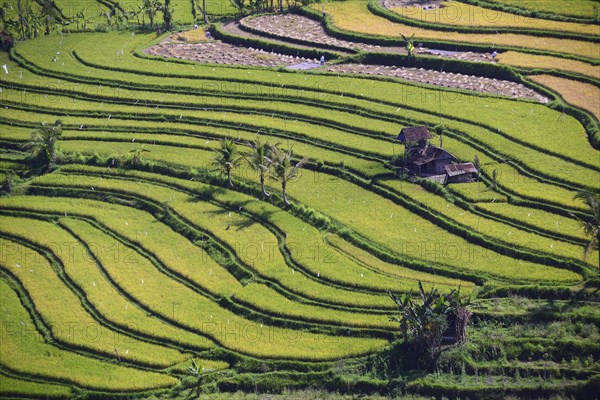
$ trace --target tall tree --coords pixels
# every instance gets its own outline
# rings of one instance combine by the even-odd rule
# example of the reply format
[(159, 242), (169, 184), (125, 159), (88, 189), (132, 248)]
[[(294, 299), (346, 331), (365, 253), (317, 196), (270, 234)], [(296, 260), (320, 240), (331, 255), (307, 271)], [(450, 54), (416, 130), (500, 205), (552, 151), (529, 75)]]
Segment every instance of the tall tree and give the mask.
[(240, 15), (243, 15), (244, 13), (245, 4), (245, 0), (230, 0), (230, 2), (234, 8), (235, 8), (238, 10)]
[(173, 10), (171, 6), (170, 5), (171, 0), (165, 0), (164, 3), (162, 10), (163, 16), (164, 25), (166, 30), (170, 30), (171, 29), (173, 24), (172, 17)]
[(271, 195), (265, 191), (265, 179), (269, 173), (271, 165), (271, 159), (269, 158), (271, 150), (271, 147), (268, 142), (262, 142), (258, 135), (256, 140), (250, 143), (251, 151), (245, 157), (246, 160), (251, 168), (259, 173), (260, 184), (263, 197), (268, 197)]
[(50, 35), (52, 28), (59, 20), (59, 15), (53, 0), (43, 0), (42, 7), (42, 12), (44, 20), (45, 31), (45, 35)]
[[(574, 199), (583, 201), (586, 206), (586, 219), (580, 219), (578, 218), (585, 233), (590, 239), (584, 250), (584, 259), (587, 259), (594, 250), (598, 250), (600, 246), (600, 193), (594, 193), (586, 191), (580, 191), (575, 195)], [(600, 254), (598, 266), (600, 270)]]
[(232, 188), (234, 187), (231, 176), (231, 171), (241, 163), (242, 157), (239, 153), (237, 145), (235, 141), (231, 139), (223, 139), (220, 143), (220, 147), (215, 150), (216, 154), (212, 163), (216, 168), (219, 171), (227, 176), (228, 186)]
[(157, 0), (144, 0), (143, 6), (144, 12), (148, 17), (149, 19), (150, 28), (154, 28), (154, 23), (156, 16), (157, 13), (162, 10), (162, 4)]
[(270, 154), (273, 167), (270, 176), (281, 183), (284, 202), (285, 206), (291, 206), (287, 198), (286, 188), (288, 183), (293, 180), (298, 178), (299, 169), (306, 163), (308, 159), (304, 158), (295, 164), (293, 164), (293, 152), (291, 147), (287, 149), (281, 148), (276, 144), (271, 150)]
[(24, 144), (24, 149), (30, 152), (31, 158), (41, 163), (43, 171), (52, 170), (56, 164), (58, 147), (57, 142), (62, 134), (62, 124), (60, 120), (56, 120), (52, 126), (44, 122), (41, 127), (33, 131), (31, 134), (30, 140)]

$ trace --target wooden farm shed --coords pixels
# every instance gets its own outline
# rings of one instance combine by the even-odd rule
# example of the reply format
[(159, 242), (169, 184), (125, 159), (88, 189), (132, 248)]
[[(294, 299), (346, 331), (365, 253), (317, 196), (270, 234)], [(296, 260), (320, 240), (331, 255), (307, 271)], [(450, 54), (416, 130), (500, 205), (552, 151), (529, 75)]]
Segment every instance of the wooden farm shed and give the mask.
[(406, 127), (401, 130), (396, 139), (408, 147), (417, 146), (421, 147), (426, 145), (427, 141), (433, 137), (426, 126), (418, 126), (414, 127)]
[(475, 180), (478, 172), (473, 163), (460, 163), (458, 164), (448, 164), (444, 166), (447, 176), (447, 183), (469, 182)]
[(445, 166), (452, 163), (455, 158), (453, 155), (441, 148), (428, 144), (423, 147), (419, 147), (407, 149), (405, 156), (407, 168), (411, 171), (420, 176), (435, 175), (446, 174)]

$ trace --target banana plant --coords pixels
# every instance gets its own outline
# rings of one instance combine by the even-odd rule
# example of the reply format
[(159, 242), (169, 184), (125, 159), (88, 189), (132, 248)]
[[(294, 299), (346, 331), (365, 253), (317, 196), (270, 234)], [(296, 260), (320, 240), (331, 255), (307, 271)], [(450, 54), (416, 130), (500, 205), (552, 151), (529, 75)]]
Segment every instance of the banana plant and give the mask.
[(415, 34), (414, 33), (409, 37), (411, 38), (407, 38), (404, 34), (401, 34), (402, 37), (406, 44), (406, 48), (408, 56), (410, 57), (414, 57), (415, 46), (414, 45), (414, 38)]

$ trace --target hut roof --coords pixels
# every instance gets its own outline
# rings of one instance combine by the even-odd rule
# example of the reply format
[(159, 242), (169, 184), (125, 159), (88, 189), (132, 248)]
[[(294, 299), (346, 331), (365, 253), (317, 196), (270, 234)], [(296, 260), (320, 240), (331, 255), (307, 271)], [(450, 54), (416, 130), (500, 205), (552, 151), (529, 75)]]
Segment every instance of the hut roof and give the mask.
[(443, 149), (435, 146), (429, 145), (421, 149), (416, 150), (411, 153), (409, 157), (410, 163), (419, 166), (423, 165), (438, 159), (454, 159), (455, 157), (451, 154)]
[(407, 143), (418, 142), (424, 140), (428, 140), (432, 138), (432, 136), (426, 126), (417, 126), (413, 127), (406, 127), (402, 129), (396, 139), (403, 143)]
[(452, 177), (465, 174), (473, 173), (477, 173), (477, 169), (475, 167), (472, 163), (462, 163), (458, 164), (449, 164), (444, 167), (449, 177)]

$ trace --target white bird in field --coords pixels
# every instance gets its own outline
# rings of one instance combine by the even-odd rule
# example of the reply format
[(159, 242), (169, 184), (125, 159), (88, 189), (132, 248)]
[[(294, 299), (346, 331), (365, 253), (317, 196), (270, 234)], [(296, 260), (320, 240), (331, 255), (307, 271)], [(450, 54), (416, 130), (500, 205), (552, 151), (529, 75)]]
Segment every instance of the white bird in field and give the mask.
[(143, 277), (141, 280), (141, 284), (144, 284), (144, 280)]
[(125, 353), (127, 356), (128, 352), (128, 349), (126, 349)]
[(17, 263), (15, 266), (18, 268), (21, 268), (21, 265)]
[(128, 222), (126, 221), (125, 220), (125, 225), (128, 226)]
[(134, 139), (133, 137), (132, 142), (135, 142), (135, 138)]
[(5, 74), (8, 74), (8, 68), (6, 64), (5, 65), (4, 63), (3, 68), (5, 72)]
[(93, 282), (93, 287), (96, 287), (96, 282)]
[(320, 272), (317, 273), (318, 278), (320, 278)]

